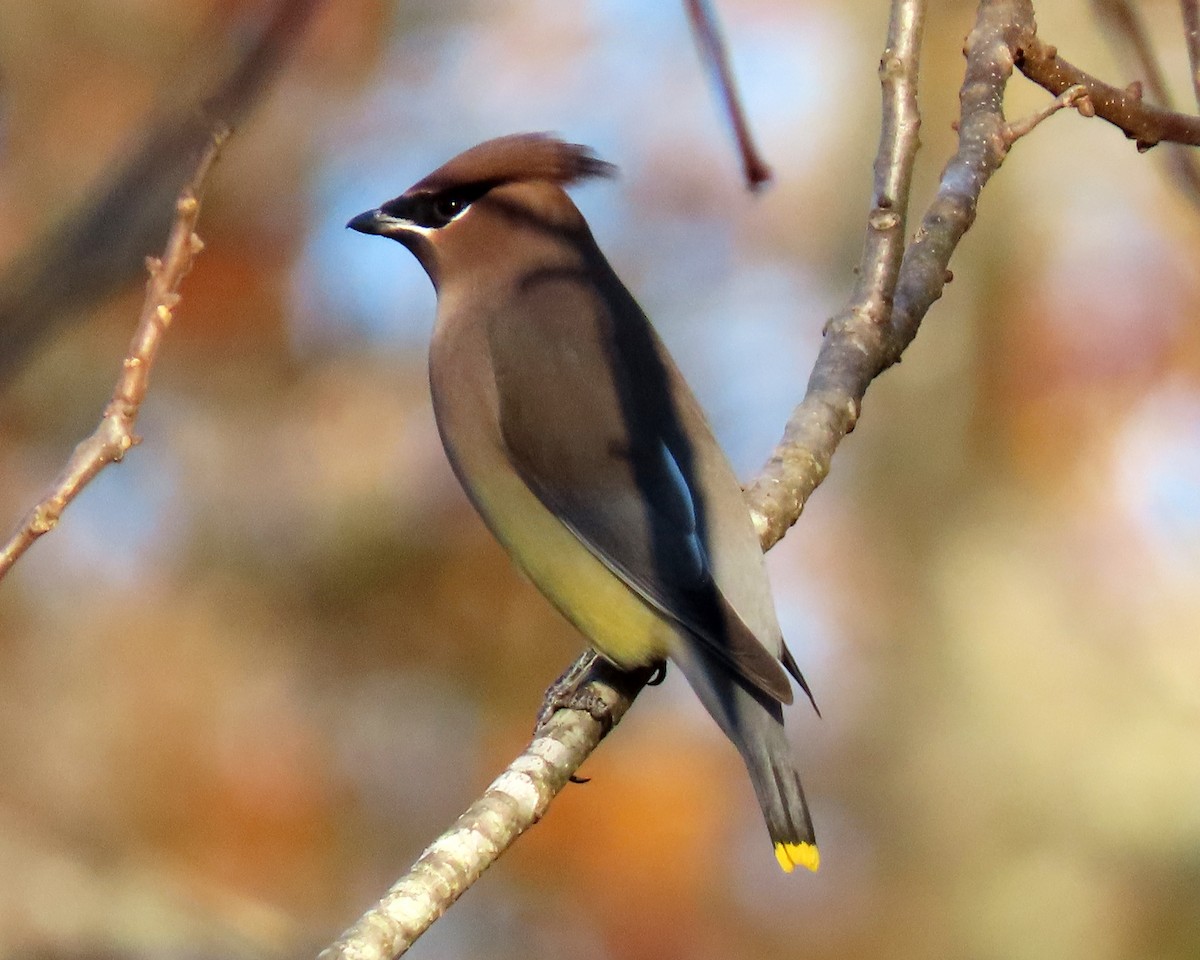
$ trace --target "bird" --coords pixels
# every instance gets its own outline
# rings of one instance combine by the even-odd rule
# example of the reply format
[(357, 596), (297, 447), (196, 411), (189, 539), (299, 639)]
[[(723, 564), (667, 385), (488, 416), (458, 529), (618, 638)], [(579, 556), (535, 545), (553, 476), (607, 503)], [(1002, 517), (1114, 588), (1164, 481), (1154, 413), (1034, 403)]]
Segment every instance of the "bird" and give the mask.
[(526, 575), (602, 656), (625, 669), (673, 662), (744, 760), (781, 869), (818, 868), (819, 858), (812, 821), (784, 727), (782, 708), (793, 701), (789, 673), (812, 701), (808, 685), (782, 638), (758, 537), (742, 489), (697, 400), (641, 308), (606, 259), (565, 187), (617, 171), (587, 148), (544, 133), (524, 133), (487, 140), (454, 157), (395, 198), (350, 219), (349, 229), (398, 241), (414, 255), (436, 288), (437, 309), (429, 356), (429, 378), (435, 420), (452, 469), (485, 523)]

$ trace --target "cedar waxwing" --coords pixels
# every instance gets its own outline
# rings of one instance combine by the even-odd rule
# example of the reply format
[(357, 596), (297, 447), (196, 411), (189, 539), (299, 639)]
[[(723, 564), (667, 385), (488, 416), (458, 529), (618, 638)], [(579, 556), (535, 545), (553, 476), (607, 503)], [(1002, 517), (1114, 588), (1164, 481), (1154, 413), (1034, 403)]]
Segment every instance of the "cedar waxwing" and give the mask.
[(737, 479), (694, 397), (643, 312), (609, 265), (563, 186), (615, 171), (584, 147), (534, 133), (493, 139), (462, 153), (394, 199), (349, 221), (350, 229), (396, 239), (417, 257), (437, 291), (437, 316), (430, 354), (431, 397), (441, 438), (458, 478), (488, 526), (541, 591), (605, 656), (624, 668), (674, 661), (743, 758), (760, 802), (778, 862), (789, 873), (796, 864), (815, 870), (819, 859), (810, 816), (784, 731), (781, 707), (793, 700), (785, 668), (812, 697), (780, 634), (758, 537)]

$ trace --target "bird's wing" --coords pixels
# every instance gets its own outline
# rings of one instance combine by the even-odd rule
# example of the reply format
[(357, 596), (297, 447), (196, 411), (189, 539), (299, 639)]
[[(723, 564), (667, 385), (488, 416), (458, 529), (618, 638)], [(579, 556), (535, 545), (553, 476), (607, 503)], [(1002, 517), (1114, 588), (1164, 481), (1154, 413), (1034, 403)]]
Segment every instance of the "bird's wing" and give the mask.
[(645, 600), (710, 649), (753, 686), (779, 702), (791, 703), (792, 691), (779, 661), (765, 648), (718, 588), (710, 568), (706, 496), (740, 496), (740, 490), (702, 490), (696, 479), (696, 444), (716, 444), (704, 423), (694, 423), (693, 406), (672, 399), (687, 388), (635, 302), (612, 276), (606, 289), (590, 274), (551, 273), (525, 279), (516, 298), (495, 312), (489, 320), (488, 335), (497, 391), (501, 432), (511, 462), (529, 488), (587, 548)]

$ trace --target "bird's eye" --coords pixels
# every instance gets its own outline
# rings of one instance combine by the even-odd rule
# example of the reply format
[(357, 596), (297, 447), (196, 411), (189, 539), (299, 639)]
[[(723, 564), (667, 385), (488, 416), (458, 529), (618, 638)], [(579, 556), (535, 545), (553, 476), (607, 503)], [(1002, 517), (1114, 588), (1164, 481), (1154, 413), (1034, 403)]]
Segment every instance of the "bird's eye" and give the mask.
[(411, 203), (411, 218), (422, 226), (434, 229), (444, 227), (462, 213), (470, 203), (469, 199), (458, 194), (442, 193), (418, 195)]
[(490, 184), (474, 184), (436, 192), (424, 190), (402, 195), (381, 208), (384, 212), (429, 229), (440, 229), (458, 217), (490, 188)]
[(433, 199), (431, 211), (435, 219), (447, 224), (463, 211), (467, 205), (462, 198), (446, 195), (441, 195)]

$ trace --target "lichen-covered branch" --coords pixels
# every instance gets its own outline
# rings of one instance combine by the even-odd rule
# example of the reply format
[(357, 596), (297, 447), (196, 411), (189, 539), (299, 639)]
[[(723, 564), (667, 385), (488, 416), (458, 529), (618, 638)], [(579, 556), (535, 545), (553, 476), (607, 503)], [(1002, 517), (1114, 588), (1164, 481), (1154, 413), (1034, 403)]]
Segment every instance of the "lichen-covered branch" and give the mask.
[(536, 733), (527, 747), (443, 835), (427, 848), (407, 874), (398, 881), (371, 910), (321, 953), (318, 960), (390, 960), (405, 952), (525, 830), (540, 819), (555, 796), (613, 726), (620, 720), (650, 675), (649, 671), (625, 672), (594, 656), (584, 684), (605, 708), (603, 724), (581, 710), (558, 710)]
[(1017, 52), (1035, 30), (1032, 4), (1026, 0), (983, 0), (975, 26), (966, 40), (966, 72), (960, 92), (960, 118), (958, 124), (958, 148), (944, 169), (935, 195), (905, 252), (880, 371), (896, 362), (915, 336), (924, 317), (950, 280), (949, 265), (954, 250), (974, 221), (981, 192), (1006, 157), (1016, 138), (1003, 113), (1003, 95)]
[(148, 388), (150, 373), (163, 336), (172, 319), (179, 297), (178, 288), (203, 245), (194, 232), (203, 186), (225, 136), (213, 137), (191, 180), (178, 199), (174, 221), (162, 259), (147, 258), (148, 279), (142, 312), (114, 391), (96, 430), (77, 446), (53, 486), (30, 511), (0, 551), (0, 580), (37, 539), (54, 528), (66, 507), (105, 466), (121, 459), (139, 440), (134, 431), (140, 407)]

